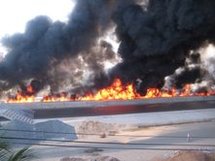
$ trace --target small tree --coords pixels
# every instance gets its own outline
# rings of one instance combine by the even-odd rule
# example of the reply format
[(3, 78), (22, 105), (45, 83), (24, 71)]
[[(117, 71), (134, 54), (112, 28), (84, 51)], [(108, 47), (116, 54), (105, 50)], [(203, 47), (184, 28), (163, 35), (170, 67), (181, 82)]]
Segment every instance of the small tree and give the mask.
[(11, 150), (11, 147), (10, 147), (8, 142), (2, 141), (0, 139), (0, 160), (3, 161), (29, 161), (33, 159), (34, 157), (32, 151), (29, 147), (27, 147), (14, 151)]

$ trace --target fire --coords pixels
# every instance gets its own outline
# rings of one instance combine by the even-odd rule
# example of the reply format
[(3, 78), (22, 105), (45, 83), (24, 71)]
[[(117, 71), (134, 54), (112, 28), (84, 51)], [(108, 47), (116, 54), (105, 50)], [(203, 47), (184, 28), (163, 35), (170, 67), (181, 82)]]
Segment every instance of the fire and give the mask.
[(34, 102), (35, 100), (35, 95), (34, 97), (35, 92), (32, 86), (30, 85), (28, 85), (24, 91), (18, 90), (17, 94), (13, 97), (11, 97), (6, 101), (9, 103), (23, 103)]
[[(215, 95), (215, 92), (211, 92), (193, 93), (191, 89), (191, 85), (188, 84), (183, 87), (180, 91), (174, 88), (170, 90), (166, 91), (161, 90), (157, 88), (149, 88), (146, 93), (145, 95), (142, 95), (137, 92), (135, 88), (134, 84), (130, 83), (131, 84), (123, 84), (121, 80), (117, 78), (116, 78), (111, 85), (105, 88), (99, 90), (95, 93), (89, 93), (83, 96), (78, 96), (72, 97), (68, 95), (70, 94), (64, 93), (57, 94), (53, 95), (50, 95), (43, 97), (42, 102), (47, 102), (68, 101), (88, 101), (93, 100), (97, 101), (114, 100), (123, 100), (142, 99), (153, 98), (166, 97), (170, 97), (189, 96), (204, 96)], [(18, 92), (15, 97), (8, 99), (7, 103), (19, 103), (34, 102), (36, 101), (36, 97), (34, 95), (34, 91), (32, 87), (28, 86), (25, 93), (18, 91)]]
[(110, 86), (100, 90), (95, 94), (89, 94), (83, 97), (78, 98), (78, 100), (98, 100), (96, 101), (103, 100), (129, 100), (134, 99), (141, 98), (140, 94), (137, 93), (133, 85), (132, 84), (124, 85), (122, 83), (120, 79), (115, 79), (113, 83)]
[(8, 103), (25, 103), (34, 102), (35, 100), (35, 96), (31, 95), (32, 96), (26, 95), (25, 95), (20, 91), (18, 91), (15, 97), (12, 97), (7, 100)]
[(42, 101), (45, 102), (56, 102), (56, 101), (60, 102), (67, 101), (71, 101), (71, 100), (67, 95), (67, 93), (59, 93), (61, 94), (54, 95), (50, 95), (43, 97)]
[(26, 91), (27, 89), (27, 93), (32, 94), (34, 94), (35, 93), (33, 88), (30, 84), (29, 87), (28, 85)]

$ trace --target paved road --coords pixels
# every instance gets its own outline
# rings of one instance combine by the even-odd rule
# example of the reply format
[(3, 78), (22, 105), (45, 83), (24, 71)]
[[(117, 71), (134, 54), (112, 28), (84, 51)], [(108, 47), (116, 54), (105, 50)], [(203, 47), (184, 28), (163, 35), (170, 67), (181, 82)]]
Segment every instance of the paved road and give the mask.
[(170, 111), (190, 110), (199, 109), (208, 109), (215, 108), (215, 96), (209, 96), (207, 97), (185, 97), (163, 98), (149, 99), (127, 100), (101, 101), (85, 101), (63, 102), (40, 103), (36, 102), (32, 103), (12, 104), (8, 104), (2, 103), (1, 106), (6, 108), (13, 109), (18, 109), (27, 110), (31, 109), (34, 113), (35, 119), (50, 118), (54, 118), (77, 117), (86, 116), (109, 115), (123, 114), (136, 113), (145, 113), (149, 112)]
[[(154, 158), (161, 157), (166, 157), (173, 154), (176, 150), (168, 150), (164, 151), (158, 150), (154, 151), (154, 150), (124, 150), (121, 148), (156, 148), (154, 149), (165, 148), (171, 149), (178, 148), (193, 148), (202, 150), (215, 150), (215, 147), (203, 146), (193, 146), (193, 144), (211, 144), (215, 145), (215, 129), (215, 122), (205, 122), (189, 124), (176, 125), (159, 127), (147, 128), (142, 128), (134, 130), (124, 131), (118, 134), (125, 135), (144, 135), (148, 134), (156, 136), (148, 138), (120, 137), (114, 137), (114, 136), (101, 139), (102, 138), (87, 138), (84, 140), (91, 141), (108, 141), (108, 142), (112, 141), (116, 142), (125, 143), (122, 145), (111, 145), (81, 144), (78, 145), (91, 146), (93, 147), (104, 146), (108, 148), (100, 148), (104, 151), (91, 152), (90, 149), (75, 148), (43, 147), (35, 146), (35, 151), (38, 156), (40, 156), (37, 161), (41, 160), (46, 161), (59, 161), (60, 158), (65, 157), (94, 157), (100, 155), (106, 155), (113, 156), (120, 159), (124, 161), (132, 161), (130, 160), (139, 161), (148, 161)], [(167, 146), (161, 145), (134, 145), (130, 146), (129, 143), (148, 144), (172, 144)], [(191, 139), (188, 143), (186, 137), (188, 133), (191, 135)], [(173, 146), (176, 144), (186, 144), (186, 146)], [(194, 137), (208, 137), (206, 138), (192, 138)], [(73, 143), (65, 144), (68, 145), (74, 145)], [(174, 138), (174, 136), (178, 136), (181, 138)], [(112, 147), (117, 149), (111, 149)], [(165, 138), (161, 137), (165, 136)]]

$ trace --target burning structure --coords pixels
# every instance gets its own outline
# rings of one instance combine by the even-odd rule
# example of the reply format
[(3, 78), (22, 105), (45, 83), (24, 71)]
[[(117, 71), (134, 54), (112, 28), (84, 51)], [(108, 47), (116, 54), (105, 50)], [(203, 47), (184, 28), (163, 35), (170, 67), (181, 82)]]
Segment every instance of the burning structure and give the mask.
[[(214, 74), (215, 50), (213, 46), (215, 34), (214, 30), (215, 24), (215, 1), (211, 0), (206, 1), (200, 0), (111, 0), (78, 0), (74, 10), (71, 14), (68, 22), (52, 22), (48, 17), (40, 16), (28, 22), (25, 33), (21, 34), (16, 34), (10, 37), (5, 37), (2, 42), (8, 49), (8, 53), (0, 64), (0, 86), (1, 94), (4, 96), (19, 88), (18, 93), (13, 97), (9, 98), (8, 102), (29, 102), (34, 101), (36, 96), (44, 90), (48, 91), (42, 99), (46, 102), (52, 101), (87, 100), (131, 99), (157, 97), (170, 97), (177, 96), (202, 95), (206, 96), (214, 94)], [(103, 40), (112, 28), (116, 29), (113, 34), (117, 37), (119, 45), (118, 52), (114, 53), (113, 48), (109, 42)], [(105, 68), (105, 62), (115, 63), (118, 56), (121, 60), (116, 65), (107, 71)]]

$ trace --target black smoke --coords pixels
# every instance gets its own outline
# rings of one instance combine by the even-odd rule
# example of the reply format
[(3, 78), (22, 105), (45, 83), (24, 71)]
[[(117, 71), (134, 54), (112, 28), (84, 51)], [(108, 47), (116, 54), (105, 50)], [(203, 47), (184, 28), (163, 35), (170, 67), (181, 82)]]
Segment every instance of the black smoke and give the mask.
[(0, 89), (3, 90), (9, 89), (18, 84), (20, 84), (24, 81), (30, 79), (35, 79), (47, 84), (51, 83), (48, 77), (48, 73), (54, 63), (55, 65), (68, 58), (74, 58), (83, 51), (86, 53), (90, 50), (92, 46), (96, 44), (97, 39), (103, 34), (110, 24), (110, 15), (112, 7), (111, 7), (113, 2), (101, 0), (78, 0), (75, 8), (73, 12), (70, 16), (68, 22), (64, 23), (58, 21), (54, 22), (49, 18), (45, 16), (39, 16), (28, 22), (25, 32), (23, 34), (19, 33), (9, 37), (5, 37), (3, 40), (3, 44), (10, 50), (3, 61), (0, 65)]
[[(99, 74), (94, 79), (96, 85), (100, 84), (104, 85), (114, 78), (119, 76), (125, 82), (134, 82), (138, 79), (141, 79), (140, 89), (144, 92), (149, 87), (156, 87), (161, 88), (164, 84), (164, 78), (169, 75), (173, 74), (177, 68), (184, 66), (185, 60), (191, 50), (196, 50), (206, 41), (210, 43), (215, 43), (215, 0), (209, 0), (139, 0), (78, 0), (76, 6), (67, 23), (57, 22), (52, 22), (48, 17), (40, 16), (32, 20), (28, 23), (24, 34), (16, 34), (3, 40), (5, 46), (9, 48), (9, 52), (0, 66), (0, 86), (1, 90), (9, 89), (18, 84), (26, 80), (31, 79), (39, 80), (43, 84), (59, 84), (49, 79), (49, 72), (52, 67), (58, 65), (62, 60), (76, 58), (80, 55), (87, 54), (85, 61), (93, 62), (94, 54), (91, 55), (92, 51), (92, 47), (96, 45), (97, 40), (114, 24), (116, 27), (115, 35), (116, 34), (120, 43), (118, 52), (123, 61), (115, 66), (107, 75), (98, 69), (104, 65), (91, 63), (90, 64), (91, 71), (97, 69)], [(193, 79), (188, 78), (190, 75), (181, 78), (195, 81), (201, 75), (197, 71)], [(180, 80), (176, 86), (180, 86)]]
[[(215, 1), (211, 0), (149, 0), (147, 7), (144, 7), (135, 3), (131, 3), (126, 7), (119, 7), (112, 18), (117, 25), (116, 31), (121, 43), (119, 49), (119, 53), (123, 59), (123, 62), (115, 67), (112, 72), (113, 76), (118, 75), (125, 81), (133, 81), (138, 78), (143, 80), (141, 87), (143, 89), (150, 87), (162, 87), (165, 76), (172, 74), (178, 67), (183, 66), (186, 58), (189, 54), (190, 50), (194, 50), (200, 47), (206, 41), (214, 44), (215, 32), (215, 18), (214, 20), (215, 12)], [(194, 75), (190, 74), (185, 77), (193, 77), (194, 81), (199, 75), (197, 70)]]

